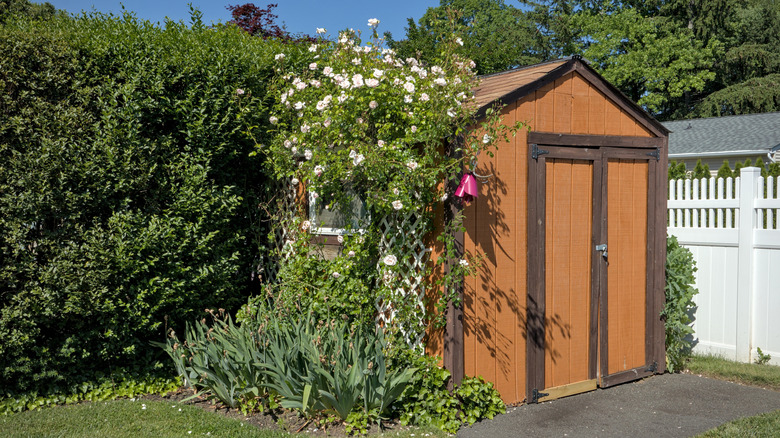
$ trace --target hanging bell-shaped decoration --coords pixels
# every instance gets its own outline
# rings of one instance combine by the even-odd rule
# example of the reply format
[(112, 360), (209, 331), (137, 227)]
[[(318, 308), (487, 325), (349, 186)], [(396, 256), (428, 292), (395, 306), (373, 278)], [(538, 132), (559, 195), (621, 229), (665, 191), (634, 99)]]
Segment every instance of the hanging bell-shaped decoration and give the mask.
[(454, 194), (454, 196), (463, 198), (464, 202), (468, 204), (478, 197), (478, 193), (479, 191), (477, 181), (473, 173), (469, 172), (462, 177), (461, 181)]

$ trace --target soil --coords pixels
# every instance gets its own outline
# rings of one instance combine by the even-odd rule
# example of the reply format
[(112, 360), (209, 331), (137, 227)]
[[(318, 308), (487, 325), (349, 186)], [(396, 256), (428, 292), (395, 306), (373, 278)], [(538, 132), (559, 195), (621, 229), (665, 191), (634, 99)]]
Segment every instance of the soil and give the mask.
[[(322, 436), (343, 437), (350, 436), (346, 431), (344, 423), (337, 418), (310, 420), (303, 418), (295, 411), (283, 409), (269, 410), (262, 412), (253, 412), (248, 415), (243, 414), (240, 410), (230, 408), (218, 402), (207, 400), (203, 397), (197, 397), (184, 402), (195, 394), (191, 388), (182, 388), (162, 396), (158, 395), (147, 395), (140, 398), (153, 401), (172, 401), (198, 407), (210, 412), (214, 412), (225, 417), (237, 419), (260, 429), (285, 431), (292, 433), (303, 433), (318, 437)], [(382, 422), (382, 430), (375, 424), (370, 426), (368, 430), (369, 434), (407, 429), (396, 421)]]

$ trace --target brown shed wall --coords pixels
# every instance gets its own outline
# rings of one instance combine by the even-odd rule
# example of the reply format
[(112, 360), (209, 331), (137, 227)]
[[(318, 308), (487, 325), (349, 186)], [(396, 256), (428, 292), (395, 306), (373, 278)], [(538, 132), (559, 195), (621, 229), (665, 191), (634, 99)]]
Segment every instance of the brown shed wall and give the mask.
[[(476, 172), (483, 175), (494, 175), (485, 183), (480, 185), (480, 195), (476, 201), (464, 209), (466, 229), (464, 247), (467, 255), (484, 255), (478, 275), (466, 279), (464, 286), (463, 327), (464, 335), (464, 371), (467, 376), (480, 376), (495, 383), (505, 402), (519, 402), (526, 398), (526, 326), (527, 254), (535, 252), (527, 248), (528, 180), (529, 156), (528, 131), (522, 129), (507, 143), (501, 143), (494, 157), (481, 155)], [(507, 126), (522, 120), (532, 131), (567, 134), (649, 137), (655, 136), (618, 105), (574, 71), (534, 91), (505, 107), (502, 112)], [(443, 351), (437, 343), (435, 351)]]

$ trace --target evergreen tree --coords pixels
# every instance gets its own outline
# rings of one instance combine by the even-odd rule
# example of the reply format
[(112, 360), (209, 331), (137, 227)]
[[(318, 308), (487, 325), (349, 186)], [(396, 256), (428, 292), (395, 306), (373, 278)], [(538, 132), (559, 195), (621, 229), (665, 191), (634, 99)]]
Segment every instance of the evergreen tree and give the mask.
[(695, 167), (693, 171), (692, 178), (695, 179), (701, 179), (703, 178), (708, 179), (712, 176), (708, 165), (702, 163), (701, 159), (698, 159)]
[(724, 179), (733, 177), (734, 175), (730, 166), (728, 160), (724, 160), (722, 165), (719, 169), (717, 173), (717, 177), (720, 178), (724, 178)]
[(668, 179), (671, 180), (683, 179), (686, 178), (687, 174), (686, 166), (684, 162), (677, 163), (674, 159), (669, 163), (668, 172)]

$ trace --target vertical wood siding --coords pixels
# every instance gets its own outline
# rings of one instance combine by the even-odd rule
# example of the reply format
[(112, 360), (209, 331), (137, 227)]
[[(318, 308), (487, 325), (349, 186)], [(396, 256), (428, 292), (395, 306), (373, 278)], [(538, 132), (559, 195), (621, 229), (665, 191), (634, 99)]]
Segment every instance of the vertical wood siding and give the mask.
[[(466, 279), (464, 287), (464, 358), (465, 375), (478, 375), (495, 383), (505, 402), (520, 402), (526, 397), (526, 325), (527, 255), (527, 183), (529, 152), (526, 129), (521, 129), (509, 142), (501, 143), (494, 158), (481, 154), (477, 173), (494, 176), (480, 186), (480, 196), (472, 205), (464, 209), (466, 230), (465, 252), (472, 255), (485, 254), (477, 276)], [(534, 131), (568, 134), (623, 135), (649, 137), (653, 135), (577, 73), (573, 72), (533, 92), (505, 108), (505, 122), (510, 125), (516, 121), (524, 122)]]
[(565, 160), (557, 159), (546, 161), (546, 208), (545, 264), (546, 268), (545, 283), (546, 316), (545, 321), (545, 387), (549, 388), (588, 380), (589, 352), (590, 314), (592, 194), (593, 163), (589, 161)]
[(608, 258), (609, 262), (608, 273), (608, 370), (610, 374), (639, 367), (646, 363), (646, 276), (648, 163), (630, 160), (608, 160)]

